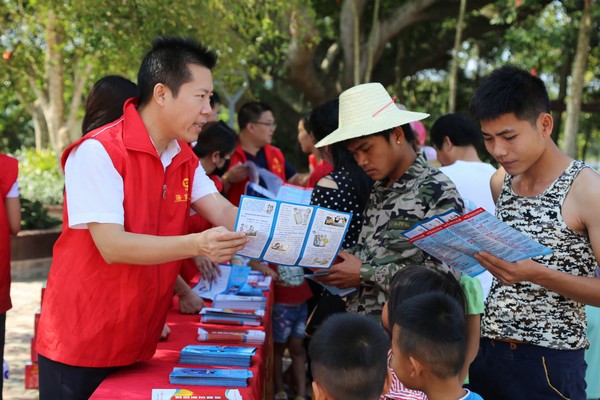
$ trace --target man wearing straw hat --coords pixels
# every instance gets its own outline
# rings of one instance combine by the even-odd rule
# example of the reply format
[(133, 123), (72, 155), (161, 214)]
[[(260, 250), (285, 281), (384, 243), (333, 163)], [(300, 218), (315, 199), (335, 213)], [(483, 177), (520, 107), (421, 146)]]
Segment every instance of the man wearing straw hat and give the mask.
[(444, 175), (426, 162), (422, 155), (415, 152), (411, 144), (414, 138), (409, 123), (427, 118), (428, 114), (408, 111), (399, 109), (382, 85), (378, 83), (366, 83), (351, 88), (340, 94), (339, 128), (315, 145), (319, 147), (343, 141), (358, 163), (375, 182), (365, 211), (363, 227), (356, 247), (350, 252), (340, 251), (339, 256), (344, 260), (332, 266), (327, 275), (318, 279), (323, 283), (343, 288), (358, 287), (359, 293), (347, 299), (347, 310), (380, 318), (383, 304), (387, 299), (390, 281), (395, 273), (405, 265), (415, 263), (429, 265), (442, 271), (448, 268), (435, 263), (402, 236), (402, 232), (420, 221), (452, 209), (462, 213), (463, 203), (453, 183)]

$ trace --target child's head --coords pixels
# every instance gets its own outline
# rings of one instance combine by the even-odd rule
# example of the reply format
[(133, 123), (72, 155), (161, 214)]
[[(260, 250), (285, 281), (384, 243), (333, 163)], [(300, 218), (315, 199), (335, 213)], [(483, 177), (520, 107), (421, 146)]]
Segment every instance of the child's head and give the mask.
[(380, 325), (372, 319), (357, 314), (347, 313), (333, 314), (321, 324), (310, 342), (309, 353), (312, 364), (313, 390), (315, 400), (327, 398), (333, 400), (363, 400), (378, 399), (386, 388), (387, 366), (387, 354), (389, 347), (389, 339)]
[(397, 309), (392, 338), (392, 360), (391, 365), (395, 373), (403, 384), (409, 388), (426, 392), (436, 381), (454, 379), (458, 382), (458, 376), (464, 364), (466, 347), (465, 329), (465, 315), (462, 307), (455, 299), (447, 294), (439, 292), (431, 292), (417, 295), (403, 302), (401, 307)]
[(234, 131), (222, 121), (213, 121), (206, 124), (198, 136), (197, 142), (193, 149), (194, 152), (202, 162), (202, 164), (207, 174), (211, 174), (215, 169), (222, 168), (229, 159), (235, 148), (237, 142), (237, 138)]
[(466, 300), (462, 289), (457, 279), (450, 273), (443, 274), (431, 268), (419, 265), (409, 265), (397, 272), (394, 276), (390, 285), (390, 292), (387, 303), (384, 306), (382, 313), (382, 322), (385, 327), (390, 333), (396, 318), (398, 307), (406, 300), (419, 294), (435, 291), (440, 291), (445, 293), (456, 299), (464, 310), (466, 307)]

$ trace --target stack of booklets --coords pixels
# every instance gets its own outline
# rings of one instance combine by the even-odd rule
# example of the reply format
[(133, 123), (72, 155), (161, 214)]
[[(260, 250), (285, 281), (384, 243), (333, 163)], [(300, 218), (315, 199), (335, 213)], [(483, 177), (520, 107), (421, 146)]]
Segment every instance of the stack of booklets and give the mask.
[(213, 307), (216, 308), (230, 309), (243, 310), (264, 310), (266, 306), (266, 298), (262, 296), (248, 296), (228, 294), (218, 294), (213, 301)]
[(256, 352), (256, 347), (228, 346), (202, 345), (188, 345), (181, 350), (179, 363), (184, 364), (193, 364), (217, 366), (234, 366), (249, 367), (251, 364), (251, 358)]
[(265, 332), (259, 330), (251, 329), (240, 331), (230, 331), (219, 329), (204, 327), (198, 328), (198, 341), (202, 342), (233, 343), (239, 343), (256, 344), (260, 345), (264, 344), (265, 338)]
[(262, 322), (262, 318), (264, 315), (264, 310), (239, 310), (204, 307), (200, 313), (202, 323), (213, 324), (235, 325), (254, 326), (261, 326)]
[(253, 377), (252, 371), (244, 369), (213, 369), (185, 368), (175, 367), (169, 376), (169, 383), (176, 385), (192, 385), (215, 386), (238, 387), (244, 387), (248, 386), (248, 379)]

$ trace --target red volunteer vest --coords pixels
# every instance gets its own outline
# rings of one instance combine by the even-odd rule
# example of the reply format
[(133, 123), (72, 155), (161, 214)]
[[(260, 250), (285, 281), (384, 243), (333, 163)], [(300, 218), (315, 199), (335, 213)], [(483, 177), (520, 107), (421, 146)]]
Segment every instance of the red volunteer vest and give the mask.
[(6, 313), (12, 306), (10, 295), (11, 276), (10, 267), (10, 252), (11, 248), (10, 237), (10, 231), (5, 203), (6, 196), (17, 179), (18, 171), (18, 160), (3, 154), (0, 154), (0, 314)]
[[(281, 178), (284, 182), (286, 181), (285, 170), (285, 159), (280, 149), (274, 146), (268, 144), (264, 147), (265, 157), (267, 161), (268, 170)], [(227, 197), (232, 204), (239, 207), (240, 197), (244, 194), (246, 185), (248, 179), (247, 179), (232, 185), (227, 193)], [(239, 142), (235, 150), (230, 159), (230, 168), (239, 163), (243, 163), (247, 161), (246, 155)]]
[[(67, 217), (68, 199), (65, 195), (63, 231), (54, 248), (53, 261), (48, 280), (38, 333), (37, 351), (48, 359), (71, 365), (87, 367), (121, 366), (152, 358), (172, 299), (174, 286), (181, 262), (177, 261), (156, 265), (107, 264), (98, 251), (87, 229), (69, 229)], [(62, 159), (63, 168), (70, 151), (84, 140), (91, 138), (98, 139), (107, 151), (116, 169), (123, 179), (124, 191), (124, 229), (129, 232), (162, 236), (187, 234), (187, 219), (189, 215), (191, 189), (198, 160), (186, 144), (180, 142), (181, 151), (174, 158), (165, 171), (134, 104), (130, 98), (125, 104), (123, 118), (91, 132), (71, 145), (64, 153)]]

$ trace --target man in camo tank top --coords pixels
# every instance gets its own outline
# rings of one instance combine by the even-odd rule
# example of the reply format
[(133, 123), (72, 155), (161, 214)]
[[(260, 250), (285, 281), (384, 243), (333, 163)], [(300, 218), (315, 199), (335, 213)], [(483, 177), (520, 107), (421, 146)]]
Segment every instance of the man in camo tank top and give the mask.
[(482, 252), (475, 258), (495, 276), (486, 304), (482, 325), (482, 339), (478, 355), (470, 370), (471, 387), (486, 399), (585, 399), (585, 370), (584, 351), (587, 346), (585, 304), (600, 305), (600, 280), (593, 278), (600, 253), (600, 175), (580, 161), (574, 160), (559, 150), (551, 138), (553, 123), (547, 91), (541, 79), (515, 67), (505, 66), (493, 72), (477, 90), (471, 102), (470, 111), (480, 122), (487, 151), (501, 164), (506, 173), (492, 176), (491, 186), (496, 205), (497, 217), (529, 237), (552, 249), (552, 254), (511, 263)]

